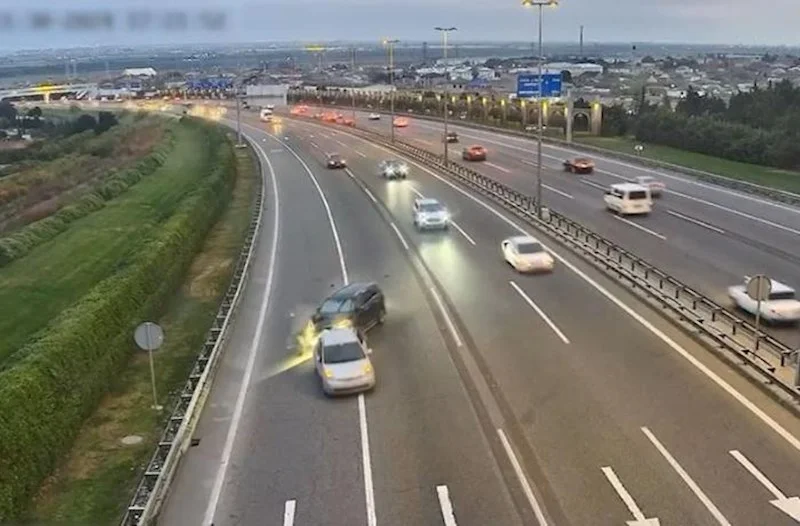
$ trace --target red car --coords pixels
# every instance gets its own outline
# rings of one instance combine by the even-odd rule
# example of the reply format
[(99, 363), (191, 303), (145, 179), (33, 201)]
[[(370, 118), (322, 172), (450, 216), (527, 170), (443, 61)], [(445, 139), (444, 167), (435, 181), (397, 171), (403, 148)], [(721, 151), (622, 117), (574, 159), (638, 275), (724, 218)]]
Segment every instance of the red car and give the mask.
[(487, 152), (486, 148), (480, 145), (473, 145), (464, 149), (462, 153), (462, 159), (469, 161), (485, 161), (487, 156)]
[(594, 162), (586, 158), (567, 159), (563, 163), (564, 171), (579, 174), (591, 174), (594, 170)]

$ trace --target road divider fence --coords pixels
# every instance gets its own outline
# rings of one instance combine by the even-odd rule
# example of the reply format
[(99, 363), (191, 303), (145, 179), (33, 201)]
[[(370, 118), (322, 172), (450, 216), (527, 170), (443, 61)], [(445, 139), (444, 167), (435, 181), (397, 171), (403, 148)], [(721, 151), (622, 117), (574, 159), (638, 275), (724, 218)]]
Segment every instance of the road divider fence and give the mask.
[[(197, 358), (176, 402), (157, 445), (122, 519), (121, 526), (142, 526), (153, 524), (168, 494), (169, 488), (182, 458), (193, 442), (193, 435), (213, 381), (233, 317), (239, 304), (250, 269), (256, 240), (262, 224), (262, 206), (265, 182), (262, 176), (261, 184), (257, 186), (253, 214), (235, 268), (233, 276)], [(257, 157), (258, 174), (262, 174), (261, 159)]]
[[(535, 199), (504, 184), (453, 161), (445, 163), (443, 157), (421, 148), (397, 140), (393, 143), (381, 134), (368, 130), (322, 123), (326, 127), (338, 128), (406, 156), (489, 198), (517, 216), (546, 232), (623, 285), (714, 350), (724, 351), (724, 357), (737, 365), (751, 378), (763, 385), (782, 402), (796, 409), (800, 398), (800, 391), (789, 367), (798, 359), (799, 350), (794, 350), (777, 339), (756, 329), (753, 324), (648, 262), (579, 223), (553, 210), (548, 210), (541, 220), (537, 215)], [(305, 117), (291, 117), (298, 120), (312, 120)]]

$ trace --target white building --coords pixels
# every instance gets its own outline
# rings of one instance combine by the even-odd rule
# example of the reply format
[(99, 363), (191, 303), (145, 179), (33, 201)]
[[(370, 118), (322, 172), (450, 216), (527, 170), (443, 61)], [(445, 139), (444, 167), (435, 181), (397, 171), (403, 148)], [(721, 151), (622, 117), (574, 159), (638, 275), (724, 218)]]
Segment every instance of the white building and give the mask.
[(130, 68), (123, 71), (123, 76), (136, 77), (153, 77), (157, 75), (157, 73), (151, 66), (146, 68)]

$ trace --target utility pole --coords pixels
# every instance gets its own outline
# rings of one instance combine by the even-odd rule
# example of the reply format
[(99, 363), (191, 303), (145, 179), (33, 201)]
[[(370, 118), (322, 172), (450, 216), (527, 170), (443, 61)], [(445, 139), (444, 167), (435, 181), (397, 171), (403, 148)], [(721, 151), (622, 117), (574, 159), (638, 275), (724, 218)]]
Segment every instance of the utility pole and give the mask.
[(394, 45), (400, 41), (396, 39), (385, 39), (384, 44), (388, 46), (389, 58), (390, 95), (390, 115), (391, 137), (391, 142), (394, 143), (395, 139), (395, 100), (394, 77)]
[(447, 49), (448, 33), (458, 30), (456, 27), (441, 27), (437, 26), (434, 29), (442, 34), (443, 44), (443, 58), (445, 70), (445, 80), (444, 105), (444, 162), (447, 167), (449, 160), (449, 144), (447, 139), (448, 131), (448, 112), (449, 84), (450, 80), (449, 75), (449, 70), (447, 62)]
[(355, 126), (356, 114), (356, 107), (355, 84), (355, 59), (356, 49), (352, 47), (351, 54), (351, 92), (352, 114), (352, 118)]
[(584, 55), (584, 27), (582, 24), (580, 27), (580, 37), (579, 50), (580, 48), (579, 54), (579, 58), (583, 59)]

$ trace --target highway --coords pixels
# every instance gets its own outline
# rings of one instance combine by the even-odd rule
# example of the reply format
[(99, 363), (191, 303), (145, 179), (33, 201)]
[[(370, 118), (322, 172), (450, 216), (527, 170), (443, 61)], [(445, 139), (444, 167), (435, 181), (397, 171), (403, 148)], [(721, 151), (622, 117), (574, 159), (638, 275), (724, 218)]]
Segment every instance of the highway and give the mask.
[[(246, 525), (514, 525), (518, 524), (654, 526), (644, 519), (658, 518), (663, 525), (791, 525), (800, 522), (800, 503), (790, 499), (800, 494), (800, 426), (797, 419), (671, 325), (578, 258), (552, 244), (558, 263), (552, 275), (521, 276), (508, 269), (499, 255), (500, 240), (528, 229), (436, 174), (414, 164), (408, 180), (388, 182), (377, 176), (377, 164), (388, 152), (355, 137), (311, 123), (289, 122), (277, 130), (246, 116), (245, 132), (260, 146), (268, 182), (264, 218), (269, 218), (258, 242), (255, 268), (211, 397), (195, 434), (201, 442), (186, 455), (159, 524)], [(293, 335), (316, 304), (335, 286), (359, 280), (376, 280), (387, 294), (389, 316), (385, 325), (369, 333), (379, 386), (364, 397), (325, 400), (306, 357), (296, 352)], [(413, 199), (422, 195), (443, 200), (456, 221), (448, 232), (417, 233), (410, 218)], [(324, 155), (336, 150), (349, 160), (348, 170), (325, 170)]]
[[(800, 209), (693, 180), (687, 176), (662, 170), (656, 170), (590, 154), (597, 166), (594, 175), (576, 175), (563, 172), (561, 164), (563, 160), (581, 155), (576, 151), (559, 146), (545, 144), (543, 148), (543, 200), (546, 205), (588, 226), (600, 234), (628, 249), (723, 305), (732, 305), (727, 295), (727, 286), (742, 283), (743, 276), (761, 273), (800, 289), (800, 213)], [(460, 144), (450, 144), (451, 159), (526, 193), (535, 196), (536, 158), (536, 141), (450, 124), (460, 137)], [(602, 195), (608, 185), (648, 175), (661, 180), (668, 186), (665, 195), (656, 201), (653, 212), (647, 217), (618, 218), (605, 210)], [(443, 153), (443, 125), (433, 121), (411, 118), (409, 127), (395, 129), (396, 139), (439, 153)], [(488, 149), (488, 161), (473, 163), (461, 161), (461, 148), (471, 144), (481, 144)], [(793, 347), (800, 347), (800, 329), (789, 327), (769, 327), (769, 332)], [(385, 116), (379, 121), (368, 121), (366, 113), (357, 112), (357, 126), (390, 135), (389, 117)]]

